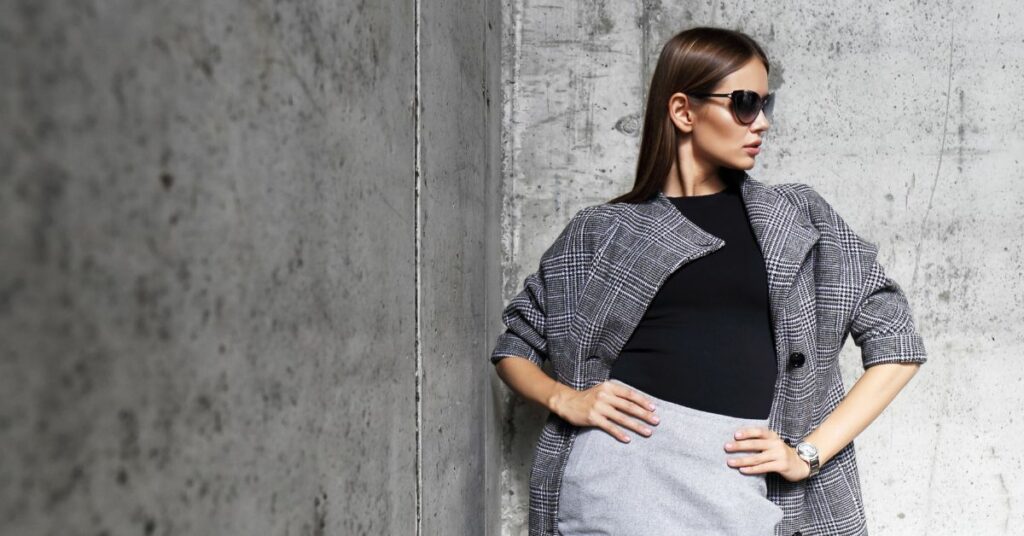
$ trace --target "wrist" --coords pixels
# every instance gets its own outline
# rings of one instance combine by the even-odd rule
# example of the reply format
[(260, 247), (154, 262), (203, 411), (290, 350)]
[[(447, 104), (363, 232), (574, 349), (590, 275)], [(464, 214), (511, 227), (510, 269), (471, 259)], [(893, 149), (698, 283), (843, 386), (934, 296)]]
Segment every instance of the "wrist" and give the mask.
[(803, 471), (802, 474), (802, 479), (807, 480), (811, 475), (811, 468), (810, 463), (799, 456), (794, 448), (790, 447), (793, 449), (793, 456), (797, 459), (799, 464)]
[(810, 476), (810, 464), (805, 460), (799, 456), (794, 446), (788, 446), (790, 454), (790, 458), (794, 467), (799, 468), (794, 471), (794, 476), (801, 481), (808, 479)]
[(545, 400), (545, 404), (549, 411), (557, 415), (561, 415), (559, 410), (566, 391), (572, 389), (562, 384), (556, 380), (552, 380), (552, 385)]

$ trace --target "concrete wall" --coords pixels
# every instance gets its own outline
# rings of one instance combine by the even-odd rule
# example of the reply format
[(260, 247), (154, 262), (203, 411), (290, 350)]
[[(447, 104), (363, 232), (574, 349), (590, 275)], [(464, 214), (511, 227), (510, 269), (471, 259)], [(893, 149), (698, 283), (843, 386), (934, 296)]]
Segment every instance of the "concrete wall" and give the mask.
[(461, 1), (419, 7), (415, 2), (65, 2), (3, 2), (0, 15), (0, 252), (0, 533), (5, 535), (224, 534), (479, 534), (496, 527), (496, 484), (483, 476), (496, 470), (492, 380), (486, 349), (500, 305), (498, 251), (500, 68), (500, 13), (498, 4)]
[[(841, 212), (855, 230), (881, 246), (881, 260), (907, 292), (932, 359), (890, 406), (856, 441), (870, 529), (881, 534), (1012, 534), (1024, 523), (1022, 454), (1015, 446), (1024, 426), (1014, 409), (1024, 407), (1021, 329), (1018, 322), (1024, 302), (1022, 246), (1024, 146), (1020, 125), (1024, 101), (1011, 96), (1024, 74), (1023, 16), (1015, 2), (786, 2), (577, 2), (536, 4), (518, 0), (504, 0), (508, 42), (502, 58), (506, 82), (506, 202), (503, 218), (504, 297), (512, 297), (556, 234), (579, 208), (612, 198), (632, 186), (646, 88), (662, 43), (677, 32), (695, 25), (718, 25), (747, 31), (766, 47), (773, 64), (769, 82), (778, 95), (774, 121), (752, 174), (767, 183), (802, 182), (813, 185)], [(505, 427), (508, 450), (503, 510), (506, 534), (525, 534), (529, 465), (545, 411), (512, 399)], [(844, 382), (851, 387), (861, 373), (859, 349), (848, 341), (843, 356)]]

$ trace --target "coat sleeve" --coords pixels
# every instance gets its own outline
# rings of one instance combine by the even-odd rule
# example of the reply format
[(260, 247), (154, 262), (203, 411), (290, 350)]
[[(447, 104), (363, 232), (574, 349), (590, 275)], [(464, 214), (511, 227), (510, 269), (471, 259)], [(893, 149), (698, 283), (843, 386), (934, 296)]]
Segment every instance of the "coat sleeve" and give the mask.
[(526, 277), (521, 290), (510, 301), (504, 309), (501, 316), (505, 329), (498, 337), (489, 359), (494, 364), (507, 357), (516, 356), (526, 358), (539, 366), (549, 358), (548, 345), (549, 310), (549, 292), (566, 288), (558, 277), (570, 277), (579, 260), (587, 254), (582, 251), (583, 240), (581, 235), (584, 217), (589, 210), (585, 209), (577, 212), (555, 240), (542, 255), (537, 270)]
[(810, 193), (829, 216), (843, 251), (848, 253), (847, 265), (858, 290), (850, 313), (849, 332), (855, 344), (861, 349), (863, 369), (882, 363), (925, 363), (927, 358), (923, 340), (916, 328), (911, 307), (901, 286), (887, 274), (885, 268), (877, 259), (878, 246), (853, 231), (839, 214), (818, 194), (811, 189)]
[[(863, 369), (882, 363), (924, 363), (927, 359), (922, 337), (917, 332), (907, 297), (898, 283), (888, 276), (875, 257), (875, 253), (869, 253), (870, 259), (861, 295), (851, 315), (850, 332), (855, 344), (861, 348)], [(877, 251), (877, 247), (872, 245), (872, 250)]]

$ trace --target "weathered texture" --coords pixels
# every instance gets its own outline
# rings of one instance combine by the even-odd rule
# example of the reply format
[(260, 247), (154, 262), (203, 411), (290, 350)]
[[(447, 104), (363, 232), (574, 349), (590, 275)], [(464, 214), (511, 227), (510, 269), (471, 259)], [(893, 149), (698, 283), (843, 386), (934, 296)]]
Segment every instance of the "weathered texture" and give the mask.
[[(1017, 355), (1024, 349), (1016, 323), (1024, 300), (1024, 283), (1019, 276), (1024, 247), (1017, 238), (1024, 230), (1024, 187), (1016, 179), (1024, 170), (1019, 122), (1024, 102), (998, 96), (1024, 75), (1024, 44), (1017, 31), (1024, 19), (1013, 3), (890, 3), (883, 8), (863, 3), (660, 3), (572, 2), (558, 5), (506, 0), (507, 44), (502, 58), (509, 91), (506, 100), (506, 187), (503, 219), (504, 295), (509, 299), (535, 269), (540, 255), (579, 208), (611, 198), (631, 188), (646, 88), (662, 43), (678, 31), (700, 24), (745, 30), (765, 46), (773, 63), (768, 86), (779, 93), (774, 121), (752, 174), (767, 183), (805, 182), (821, 192), (859, 233), (881, 246), (880, 260), (906, 291), (933, 358), (881, 417), (858, 437), (857, 445), (870, 531), (874, 533), (1009, 534), (1024, 521), (1024, 513), (1011, 499), (1024, 484), (1018, 468), (1024, 459), (1012, 446), (1024, 428), (1006, 408), (1024, 405)], [(507, 469), (503, 507), (505, 534), (525, 534), (529, 465), (545, 411), (512, 401), (506, 423)], [(861, 373), (858, 349), (848, 340), (843, 353), (845, 385), (851, 387)], [(978, 453), (968, 465), (960, 461), (963, 452)]]
[(480, 467), (498, 467), (486, 453), (491, 405), (486, 327), (500, 309), (496, 211), (498, 195), (500, 63), (486, 61), (500, 51), (499, 4), (462, 1), (420, 7), (414, 2), (61, 2), (18, 0), (0, 6), (0, 251), (0, 533), (13, 535), (192, 534), (483, 534), (490, 502)]
[(420, 53), (422, 116), (420, 127), (421, 177), (418, 194), (420, 206), (419, 294), (422, 419), (420, 430), (422, 450), (421, 535), (495, 534), (499, 529), (498, 501), (499, 441), (495, 429), (500, 417), (494, 414), (501, 409), (491, 401), (496, 380), (493, 368), (486, 360), (494, 324), (489, 321), (500, 314), (500, 251), (498, 218), (501, 204), (500, 178), (501, 93), (500, 88), (500, 6), (497, 2), (459, 1), (420, 3)]

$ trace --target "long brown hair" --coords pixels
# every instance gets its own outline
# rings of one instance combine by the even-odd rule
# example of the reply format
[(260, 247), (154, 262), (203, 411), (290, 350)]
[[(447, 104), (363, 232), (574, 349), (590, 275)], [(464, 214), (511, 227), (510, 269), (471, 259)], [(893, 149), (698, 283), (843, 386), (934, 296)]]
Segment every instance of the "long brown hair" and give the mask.
[[(632, 203), (645, 201), (660, 191), (674, 161), (678, 156), (678, 146), (682, 133), (678, 131), (669, 117), (668, 102), (673, 94), (679, 92), (710, 92), (727, 76), (754, 58), (758, 57), (769, 71), (769, 62), (763, 49), (754, 39), (742, 32), (724, 28), (701, 26), (688, 29), (673, 36), (662, 48), (651, 82), (646, 105), (635, 182), (631, 191), (612, 199), (608, 203), (628, 202)], [(724, 181), (736, 181), (745, 176), (744, 171), (722, 167), (720, 175)]]

